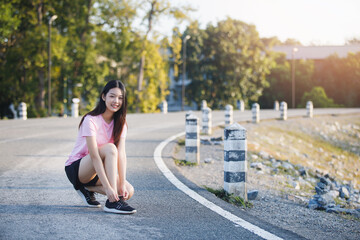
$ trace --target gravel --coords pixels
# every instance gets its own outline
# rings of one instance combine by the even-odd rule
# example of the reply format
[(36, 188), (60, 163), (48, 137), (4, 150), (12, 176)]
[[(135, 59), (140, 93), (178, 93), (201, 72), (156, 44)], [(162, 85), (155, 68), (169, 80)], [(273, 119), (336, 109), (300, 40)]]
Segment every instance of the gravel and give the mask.
[[(268, 152), (262, 148), (260, 137), (269, 143), (274, 136), (269, 137), (263, 132), (259, 134), (251, 134), (266, 126), (292, 128), (296, 126), (300, 127), (304, 133), (325, 140), (334, 145), (352, 153), (356, 157), (352, 160), (356, 165), (353, 169), (355, 178), (359, 178), (360, 158), (360, 143), (353, 139), (359, 137), (360, 114), (351, 116), (325, 116), (312, 119), (297, 118), (286, 121), (268, 121), (259, 124), (239, 123), (248, 130), (248, 145), (250, 141), (257, 151), (248, 152), (249, 165), (247, 186), (249, 191), (254, 190), (259, 190), (257, 198), (251, 201), (254, 207), (245, 209), (248, 213), (280, 227), (294, 232), (308, 239), (360, 239), (360, 219), (347, 215), (309, 209), (307, 206), (311, 198), (315, 193), (314, 187), (316, 183), (312, 178), (313, 183), (305, 182), (309, 186), (296, 189), (289, 184), (299, 177), (280, 174), (274, 174), (270, 171), (272, 163), (278, 165)], [(205, 186), (215, 189), (223, 188), (223, 145), (202, 145), (200, 150), (201, 164), (197, 166), (177, 166), (178, 170), (187, 178), (199, 186)], [(305, 157), (300, 146), (311, 145), (298, 138), (297, 142), (299, 147), (292, 142), (291, 151), (302, 157), (307, 169), (314, 165), (313, 172), (317, 170), (315, 163), (317, 159), (308, 152)], [(177, 145), (174, 150), (173, 157), (180, 160), (185, 159), (184, 146)], [(211, 137), (221, 137), (223, 133), (223, 128), (216, 128)], [(280, 134), (278, 138), (285, 149), (289, 148), (286, 143), (287, 139)], [(250, 168), (250, 164), (263, 161), (261, 168)], [(322, 148), (317, 151), (329, 156), (336, 155)], [(342, 166), (341, 159), (345, 158), (337, 155), (336, 167)], [(269, 160), (270, 166), (266, 166), (265, 162)], [(286, 162), (284, 167), (289, 167)], [(277, 151), (287, 151), (281, 149)], [(327, 166), (331, 168), (332, 164)]]

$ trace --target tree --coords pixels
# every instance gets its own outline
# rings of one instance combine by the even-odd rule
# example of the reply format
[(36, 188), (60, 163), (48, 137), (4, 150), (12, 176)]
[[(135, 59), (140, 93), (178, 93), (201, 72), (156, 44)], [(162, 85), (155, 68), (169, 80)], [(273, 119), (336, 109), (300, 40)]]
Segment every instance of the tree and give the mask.
[[(259, 99), (259, 103), (262, 108), (272, 108), (275, 101), (284, 101), (289, 104), (292, 100), (292, 96), (291, 61), (287, 60), (285, 54), (281, 53), (273, 53), (271, 55), (275, 62), (275, 64), (272, 68), (270, 73), (267, 77), (269, 83), (269, 87), (265, 88), (262, 95)], [(302, 97), (305, 91), (309, 91), (313, 86), (314, 62), (311, 60), (295, 60), (295, 103), (300, 103)]]
[(305, 92), (301, 100), (301, 103), (298, 105), (301, 107), (306, 107), (306, 103), (309, 101), (312, 101), (314, 106), (314, 107), (318, 108), (337, 107), (339, 106), (335, 104), (334, 103), (333, 99), (328, 98), (326, 94), (324, 89), (321, 87), (318, 86), (313, 88), (312, 89), (310, 92)]
[[(137, 95), (138, 99), (137, 99), (136, 103), (139, 104), (141, 100), (140, 97), (142, 89), (144, 77), (145, 58), (146, 54), (145, 51), (149, 36), (153, 29), (153, 26), (158, 19), (162, 16), (169, 16), (173, 17), (179, 21), (179, 24), (183, 20), (187, 18), (185, 12), (191, 9), (184, 7), (180, 8), (171, 6), (170, 1), (164, 0), (147, 0), (143, 1), (139, 4), (139, 8), (142, 9), (145, 13), (143, 18), (143, 22), (146, 22), (145, 33), (142, 37), (142, 42), (143, 42), (140, 55), (139, 72), (137, 83)], [(135, 111), (139, 112), (139, 105)]]
[(193, 53), (194, 49), (190, 47), (188, 56), (196, 56), (196, 61), (199, 65), (195, 68), (189, 70), (189, 76), (192, 80), (188, 91), (190, 98), (200, 105), (201, 100), (207, 100), (213, 108), (221, 108), (227, 104), (236, 104), (236, 100), (241, 99), (247, 102), (252, 102), (257, 101), (263, 90), (267, 85), (266, 76), (269, 72), (271, 65), (271, 60), (267, 57), (265, 48), (261, 41), (254, 25), (249, 25), (240, 21), (229, 18), (225, 20), (218, 22), (216, 26), (208, 25), (204, 33), (199, 32), (201, 37), (195, 39), (191, 38), (189, 45), (194, 41), (199, 41), (193, 46), (203, 46), (201, 50), (201, 54)]
[(343, 105), (349, 107), (359, 107), (360, 105), (360, 52), (356, 53), (349, 53), (346, 58), (340, 58), (336, 55), (331, 56), (322, 61), (317, 68), (315, 74), (315, 84), (324, 88), (325, 91), (330, 98), (334, 99), (335, 103)]

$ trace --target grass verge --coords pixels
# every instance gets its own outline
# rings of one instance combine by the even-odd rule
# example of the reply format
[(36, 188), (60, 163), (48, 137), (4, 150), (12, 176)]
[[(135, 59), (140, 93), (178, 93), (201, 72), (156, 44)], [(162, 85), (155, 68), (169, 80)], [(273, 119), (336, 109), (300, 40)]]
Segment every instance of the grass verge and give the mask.
[(250, 202), (247, 202), (239, 196), (235, 196), (232, 194), (227, 193), (224, 189), (220, 189), (216, 190), (206, 186), (203, 187), (208, 191), (212, 193), (219, 198), (225, 201), (234, 205), (246, 208), (252, 208), (253, 206), (254, 205)]

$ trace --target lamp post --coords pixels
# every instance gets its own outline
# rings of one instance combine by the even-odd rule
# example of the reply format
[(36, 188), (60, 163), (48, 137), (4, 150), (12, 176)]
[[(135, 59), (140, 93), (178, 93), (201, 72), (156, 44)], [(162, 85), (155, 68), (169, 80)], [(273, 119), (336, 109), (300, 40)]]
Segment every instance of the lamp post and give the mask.
[(58, 17), (57, 15), (53, 15), (49, 20), (48, 25), (48, 115), (51, 116), (51, 25), (54, 20)]
[(184, 111), (184, 107), (185, 93), (185, 83), (186, 67), (186, 44), (187, 40), (191, 38), (191, 36), (190, 35), (186, 35), (183, 40), (183, 45), (184, 43), (183, 50), (183, 67), (182, 84), (182, 97), (181, 110)]
[(298, 50), (295, 46), (292, 50), (292, 108), (295, 108), (295, 52), (299, 51)]

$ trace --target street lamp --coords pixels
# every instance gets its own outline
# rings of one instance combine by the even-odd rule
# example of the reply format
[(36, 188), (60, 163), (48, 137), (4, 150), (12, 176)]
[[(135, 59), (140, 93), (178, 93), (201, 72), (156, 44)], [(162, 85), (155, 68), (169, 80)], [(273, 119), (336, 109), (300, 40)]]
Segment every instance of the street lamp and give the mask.
[(51, 116), (51, 25), (54, 20), (57, 19), (58, 16), (57, 15), (53, 15), (49, 20), (48, 25), (48, 115)]
[(299, 51), (298, 50), (295, 46), (292, 50), (292, 108), (295, 108), (295, 52)]
[(182, 87), (182, 97), (181, 110), (184, 111), (184, 107), (185, 93), (185, 83), (186, 67), (186, 43), (191, 37), (190, 35), (186, 35), (183, 40), (183, 45), (184, 43), (183, 50), (183, 64)]

